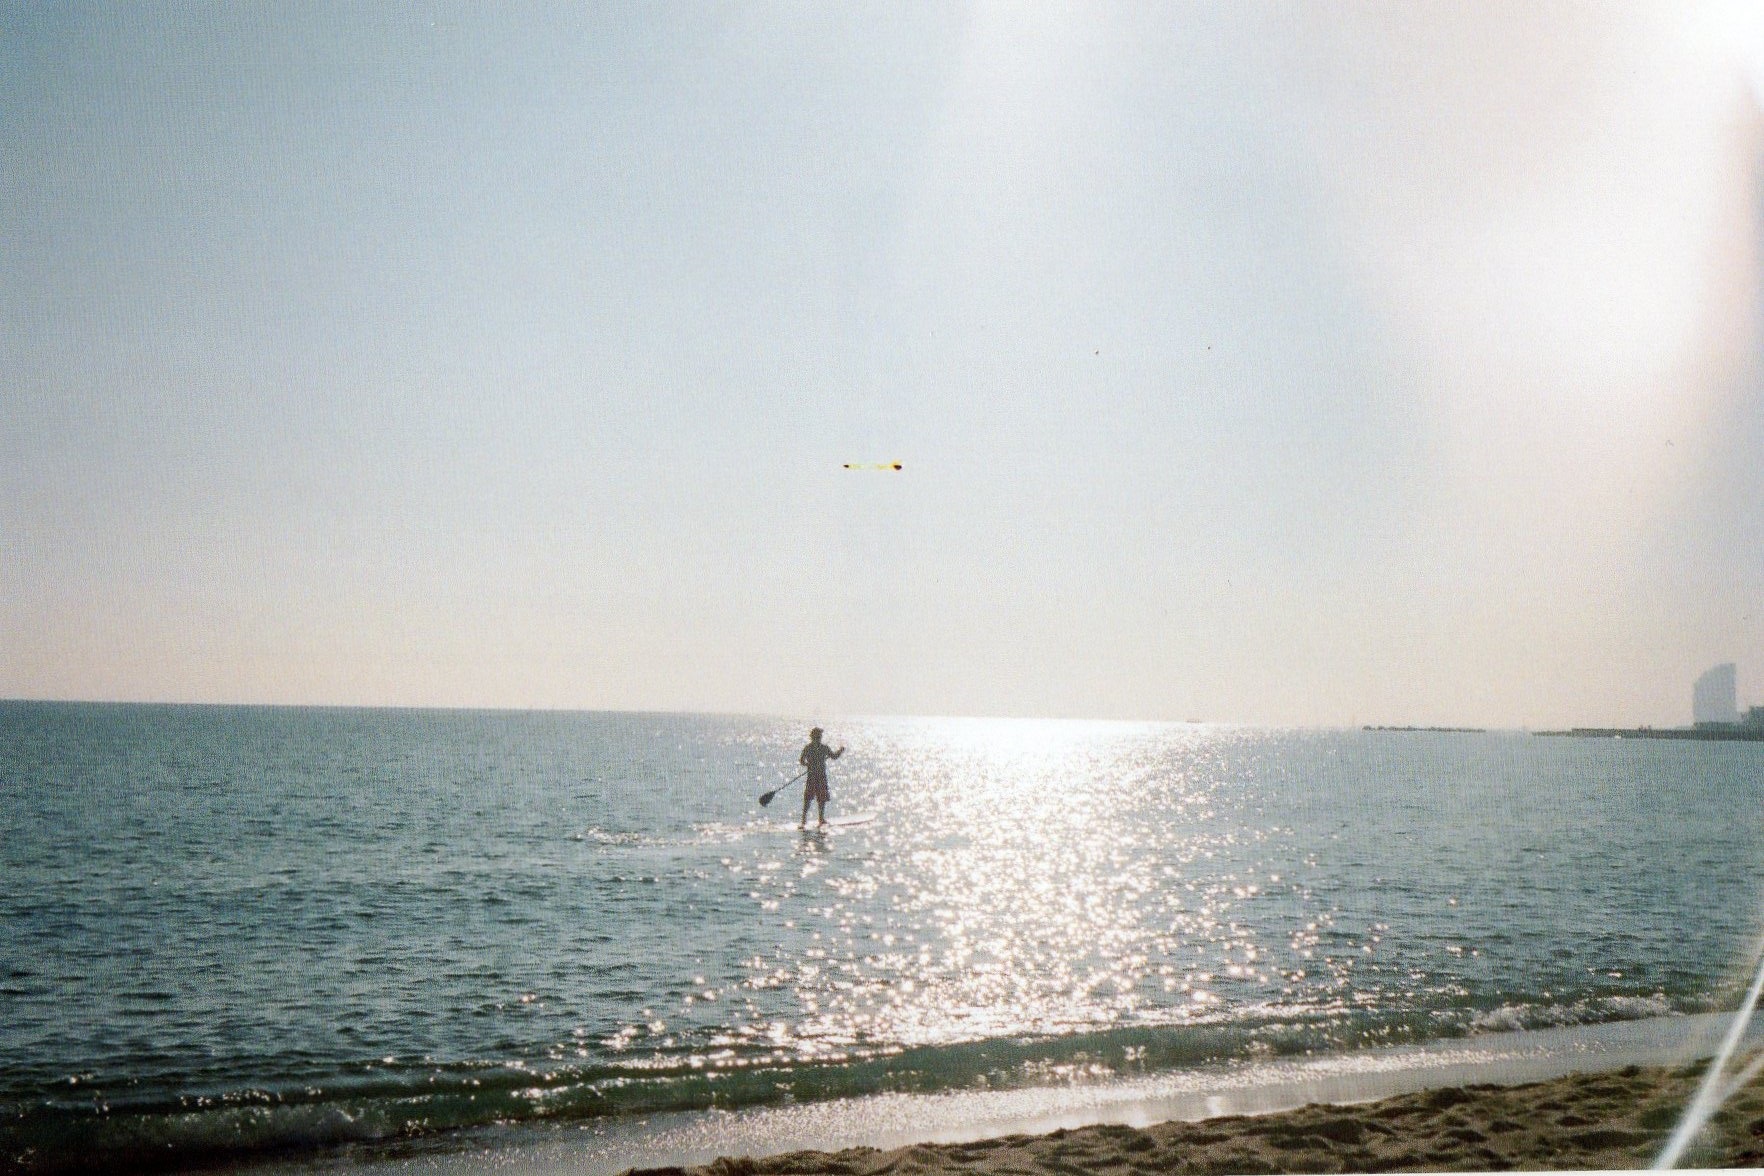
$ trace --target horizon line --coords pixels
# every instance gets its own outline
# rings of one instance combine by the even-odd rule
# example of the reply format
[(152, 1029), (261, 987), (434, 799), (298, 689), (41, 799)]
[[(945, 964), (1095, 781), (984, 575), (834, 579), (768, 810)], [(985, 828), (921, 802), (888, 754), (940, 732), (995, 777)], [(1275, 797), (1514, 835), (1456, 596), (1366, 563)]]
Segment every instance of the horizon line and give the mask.
[[(0, 696), (0, 705), (89, 706), (285, 710), (325, 710), (534, 714), (656, 715), (796, 721), (801, 715), (777, 711), (701, 709), (674, 707), (642, 707), (476, 704), (248, 701)], [(1232, 719), (1180, 719), (1081, 715), (858, 711), (824, 714), (812, 721), (920, 720), (1077, 723), (1278, 730), (1425, 731), (1429, 729), (1489, 732), (1531, 732), (1587, 724), (1427, 722), (1366, 722), (1356, 718), (1345, 722), (1286, 722)], [(1650, 724), (1603, 725), (1611, 729), (1648, 729)]]

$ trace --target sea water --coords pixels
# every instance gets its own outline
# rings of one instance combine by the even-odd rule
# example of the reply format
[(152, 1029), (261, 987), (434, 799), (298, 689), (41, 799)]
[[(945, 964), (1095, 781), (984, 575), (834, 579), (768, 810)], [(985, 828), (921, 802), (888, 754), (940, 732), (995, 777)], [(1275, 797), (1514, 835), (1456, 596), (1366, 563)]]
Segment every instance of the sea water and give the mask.
[[(489, 1124), (608, 1122), (661, 1112), (761, 1108), (885, 1093), (1037, 1090), (1192, 1072), (1211, 1065), (1473, 1039), (1509, 1030), (1621, 1022), (1730, 1008), (1749, 979), (1760, 919), (1764, 744), (1542, 738), (1528, 734), (1270, 730), (1215, 726), (897, 718), (862, 719), (0, 703), (0, 1163), (31, 1168), (189, 1163), (218, 1156), (313, 1154), (357, 1140), (440, 1139)], [(757, 802), (791, 777), (811, 719), (848, 752), (832, 765), (832, 813), (876, 812), (866, 825), (799, 833), (800, 784)]]

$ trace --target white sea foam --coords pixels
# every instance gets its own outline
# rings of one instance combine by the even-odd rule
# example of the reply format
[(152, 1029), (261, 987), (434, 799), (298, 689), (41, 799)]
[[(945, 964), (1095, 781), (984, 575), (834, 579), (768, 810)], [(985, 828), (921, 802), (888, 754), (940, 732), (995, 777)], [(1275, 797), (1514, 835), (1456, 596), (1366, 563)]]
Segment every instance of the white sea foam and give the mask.
[[(718, 1156), (866, 1146), (889, 1148), (920, 1142), (946, 1143), (1115, 1122), (1140, 1128), (1156, 1122), (1278, 1112), (1312, 1103), (1357, 1103), (1419, 1090), (1476, 1083), (1514, 1084), (1635, 1065), (1676, 1065), (1709, 1055), (1729, 1018), (1701, 1014), (1558, 1029), (1495, 1034), (1448, 1042), (1297, 1058), (1217, 1064), (1130, 1080), (1001, 1091), (965, 1091), (918, 1095), (892, 1094), (791, 1107), (657, 1115), (635, 1120), (601, 1120), (563, 1128), (546, 1124), (469, 1133), (446, 1150), (428, 1150), (420, 1157), (364, 1157), (347, 1169), (362, 1176), (415, 1172), (446, 1176), (491, 1172), (506, 1176), (609, 1176), (630, 1167), (704, 1163)], [(265, 1174), (308, 1172), (303, 1164), (269, 1169)], [(1754, 1030), (1747, 1042), (1764, 1046), (1764, 1032)]]
[(1679, 1011), (1662, 992), (1647, 996), (1607, 996), (1564, 1003), (1507, 1004), (1478, 1014), (1471, 1019), (1470, 1028), (1473, 1033), (1500, 1033), (1669, 1016)]

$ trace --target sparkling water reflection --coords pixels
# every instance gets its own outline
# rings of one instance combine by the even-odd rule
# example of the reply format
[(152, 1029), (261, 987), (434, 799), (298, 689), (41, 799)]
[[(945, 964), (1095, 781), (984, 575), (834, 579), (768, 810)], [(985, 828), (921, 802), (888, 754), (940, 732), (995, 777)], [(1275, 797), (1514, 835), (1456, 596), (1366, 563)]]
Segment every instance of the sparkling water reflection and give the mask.
[(0, 929), (14, 946), (0, 975), (0, 1096), (28, 1137), (85, 1138), (95, 1106), (118, 1137), (183, 1131), (308, 1138), (314, 1118), (371, 1135), (498, 1120), (763, 1103), (880, 1091), (1032, 1085), (1254, 1057), (1705, 1010), (1735, 999), (1756, 925), (1760, 825), (1734, 817), (1756, 809), (1764, 779), (1756, 746), (1543, 740), (1524, 735), (1274, 731), (1159, 725), (908, 719), (826, 721), (830, 741), (851, 749), (833, 768), (833, 813), (877, 812), (872, 823), (798, 834), (795, 789), (764, 810), (755, 799), (792, 775), (807, 723), (737, 717), (147, 708), (3, 704)]
[[(699, 1061), (709, 1065), (746, 1064), (730, 1047), (765, 1043), (768, 1060), (836, 1061), (969, 1042), (1098, 1035), (1098, 1048), (1041, 1064), (1017, 1058), (990, 1070), (995, 1079), (1072, 1075), (1188, 1056), (1185, 1038), (1109, 1036), (1113, 1031), (1222, 1027), (1239, 1031), (1228, 1048), (1247, 1051), (1336, 1046), (1670, 1011), (1698, 1004), (1668, 995), (1656, 968), (1601, 966), (1557, 935), (1556, 916), (1587, 902), (1587, 882), (1611, 881), (1564, 869), (1576, 843), (1540, 817), (1549, 803), (1525, 758), (1537, 745), (1522, 735), (1504, 739), (1525, 789), (1484, 790), (1480, 821), (1454, 811), (1463, 789), (1450, 744), (1394, 745), (1409, 761), (1368, 765), (1393, 749), (1356, 736), (1139, 725), (960, 720), (885, 720), (861, 725), (862, 765), (835, 785), (841, 802), (886, 813), (876, 824), (781, 844), (739, 843), (721, 861), (745, 885), (756, 921), (781, 933), (721, 984), (750, 1003)], [(1470, 850), (1484, 852), (1479, 876), (1455, 872)], [(1513, 855), (1544, 855), (1520, 873), (1500, 868)], [(1388, 773), (1369, 798), (1363, 781)], [(1391, 789), (1390, 771), (1415, 778)]]

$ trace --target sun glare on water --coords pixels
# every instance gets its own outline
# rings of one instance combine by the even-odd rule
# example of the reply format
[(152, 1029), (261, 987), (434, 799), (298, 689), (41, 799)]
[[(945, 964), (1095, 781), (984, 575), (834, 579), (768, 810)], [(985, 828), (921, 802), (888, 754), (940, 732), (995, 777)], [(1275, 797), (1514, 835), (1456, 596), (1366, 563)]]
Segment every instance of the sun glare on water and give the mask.
[(1033, 811), (1052, 821), (1058, 812), (1088, 811), (1093, 800), (1104, 799), (1131, 782), (1140, 770), (1133, 753), (1160, 727), (1128, 722), (1011, 718), (962, 718), (917, 721), (918, 730), (936, 747), (935, 762), (920, 762), (920, 768), (941, 778), (942, 800), (950, 812), (983, 820), (1010, 821)]
[(878, 786), (891, 819), (877, 826), (865, 897), (884, 896), (888, 917), (861, 927), (853, 920), (849, 948), (862, 978), (849, 988), (820, 994), (821, 1032), (834, 1038), (881, 1038), (920, 1045), (1022, 1033), (1060, 1033), (1143, 1020), (1170, 1023), (1213, 1014), (1222, 984), (1262, 984), (1262, 946), (1222, 917), (1232, 883), (1214, 876), (1198, 887), (1183, 875), (1182, 862), (1207, 860), (1243, 833), (1216, 821), (1217, 777), (1187, 779), (1186, 765), (1204, 765), (1211, 732), (1196, 727), (1193, 742), (1173, 744), (1169, 727), (1126, 723), (988, 719), (901, 720), (885, 736), (894, 779)]

